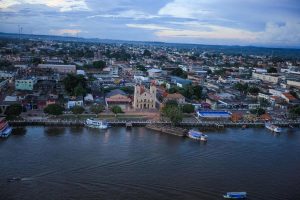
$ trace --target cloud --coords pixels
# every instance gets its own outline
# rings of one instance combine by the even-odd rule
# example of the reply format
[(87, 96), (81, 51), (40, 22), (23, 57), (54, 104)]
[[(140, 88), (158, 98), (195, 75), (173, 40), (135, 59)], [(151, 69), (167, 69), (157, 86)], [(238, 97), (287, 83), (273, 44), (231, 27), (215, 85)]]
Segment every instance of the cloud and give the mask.
[(132, 10), (127, 10), (116, 13), (110, 14), (101, 14), (89, 16), (87, 17), (88, 19), (93, 18), (99, 17), (104, 18), (129, 18), (137, 20), (142, 19), (151, 19), (160, 17), (157, 15), (153, 15), (146, 13), (142, 11), (133, 10), (131, 9)]
[(82, 10), (89, 10), (89, 9), (85, 1), (86, 0), (2, 0), (0, 5), (0, 9), (5, 9), (15, 5), (24, 4), (34, 4), (45, 5), (52, 8), (56, 8), (59, 9), (60, 12), (75, 11)]
[(48, 31), (51, 33), (49, 34), (58, 35), (67, 35), (74, 36), (82, 32), (81, 30), (75, 29), (58, 29), (56, 30), (52, 30)]
[(126, 24), (126, 26), (132, 28), (136, 28), (150, 30), (171, 30), (171, 28), (166, 27), (154, 24)]

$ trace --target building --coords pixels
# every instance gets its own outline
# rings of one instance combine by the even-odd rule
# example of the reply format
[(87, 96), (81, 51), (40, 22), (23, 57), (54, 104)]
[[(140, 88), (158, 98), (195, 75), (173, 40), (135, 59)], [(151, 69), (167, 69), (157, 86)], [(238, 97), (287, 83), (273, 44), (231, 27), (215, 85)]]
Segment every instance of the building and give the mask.
[(122, 110), (126, 110), (130, 109), (132, 100), (127, 96), (125, 92), (119, 89), (114, 89), (116, 90), (113, 90), (107, 94), (105, 99), (106, 105), (107, 107), (118, 106), (122, 108)]
[(197, 115), (199, 118), (212, 119), (228, 119), (230, 118), (232, 114), (231, 112), (223, 111), (199, 111), (198, 110)]
[(192, 81), (187, 79), (184, 79), (180, 77), (175, 76), (171, 76), (171, 81), (172, 83), (177, 85), (177, 86), (182, 88), (182, 87), (192, 84)]
[(76, 72), (76, 66), (74, 65), (68, 65), (52, 64), (40, 64), (39, 63), (38, 68), (45, 69), (50, 69), (56, 72), (61, 73), (68, 74), (66, 73), (71, 73), (76, 74), (77, 70)]
[(135, 86), (134, 97), (133, 108), (136, 109), (155, 109), (156, 107), (156, 94), (157, 90), (156, 86), (152, 85), (150, 85), (150, 89), (148, 89), (141, 85), (137, 85)]
[(79, 98), (74, 99), (70, 99), (67, 103), (67, 109), (70, 109), (76, 106), (83, 106), (83, 99), (78, 97)]
[(15, 81), (15, 89), (18, 90), (27, 90), (32, 91), (34, 87), (35, 82), (36, 84), (36, 79), (32, 78), (28, 78), (30, 79), (20, 79)]
[(175, 101), (179, 104), (185, 104), (185, 97), (179, 93), (176, 93), (172, 94), (167, 94), (167, 96), (165, 97), (163, 102), (165, 103), (169, 101)]
[(153, 78), (160, 77), (162, 74), (162, 70), (153, 68), (148, 70), (147, 69), (148, 76)]
[(252, 78), (262, 80), (262, 81), (271, 83), (276, 84), (279, 82), (279, 76), (272, 75), (266, 74), (257, 73), (253, 72), (252, 74)]

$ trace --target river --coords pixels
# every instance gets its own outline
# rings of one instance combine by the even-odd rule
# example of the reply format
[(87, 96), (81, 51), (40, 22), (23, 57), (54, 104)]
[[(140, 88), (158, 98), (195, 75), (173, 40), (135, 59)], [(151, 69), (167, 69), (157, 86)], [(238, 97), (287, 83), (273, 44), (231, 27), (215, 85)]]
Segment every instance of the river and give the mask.
[[(105, 200), (138, 200), (143, 199), (156, 200), (185, 200), (213, 200), (222, 199), (222, 194), (228, 191), (247, 191), (250, 200), (294, 200), (300, 198), (300, 129), (292, 129), (286, 128), (282, 134), (274, 134), (263, 128), (251, 128), (244, 130), (238, 128), (206, 132), (209, 137), (208, 143), (200, 143), (191, 139), (161, 134), (142, 127), (135, 127), (130, 130), (120, 127), (116, 127), (103, 131), (95, 129), (81, 128), (26, 127), (22, 129), (15, 129), (13, 134), (7, 139), (0, 141), (0, 199), (11, 200), (86, 200), (90, 199)], [(13, 177), (21, 177), (22, 181), (7, 182), (7, 179)]]

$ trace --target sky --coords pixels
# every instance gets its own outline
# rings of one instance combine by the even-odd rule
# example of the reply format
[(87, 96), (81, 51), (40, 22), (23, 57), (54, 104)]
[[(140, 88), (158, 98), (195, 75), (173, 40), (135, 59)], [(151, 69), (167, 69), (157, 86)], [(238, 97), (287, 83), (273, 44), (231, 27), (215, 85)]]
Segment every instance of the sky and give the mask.
[(247, 45), (277, 47), (300, 47), (300, 0), (295, 0), (0, 0), (0, 32), (17, 33), (22, 26), (22, 33), (31, 34), (37, 34), (71, 36), (90, 38), (131, 40), (138, 41), (154, 41), (184, 43), (232, 45)]

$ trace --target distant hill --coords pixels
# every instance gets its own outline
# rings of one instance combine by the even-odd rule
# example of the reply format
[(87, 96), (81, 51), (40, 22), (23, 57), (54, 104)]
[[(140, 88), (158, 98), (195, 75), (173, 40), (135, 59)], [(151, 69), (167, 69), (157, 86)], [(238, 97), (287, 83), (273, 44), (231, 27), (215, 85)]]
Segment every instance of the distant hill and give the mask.
[(232, 46), (226, 45), (211, 45), (195, 44), (173, 43), (156, 42), (140, 41), (110, 40), (112, 39), (87, 38), (76, 37), (66, 36), (42, 35), (25, 34), (7, 33), (0, 32), (0, 38), (13, 39), (21, 39), (44, 40), (62, 41), (73, 42), (93, 43), (116, 44), (122, 44), (145, 45), (158, 46), (175, 47), (179, 49), (193, 49), (196, 51), (202, 52), (204, 51), (214, 53), (220, 53), (242, 55), (263, 55), (270, 56), (296, 59), (300, 60), (300, 49), (292, 48), (269, 48), (265, 47), (245, 46), (240, 46), (236, 45)]

